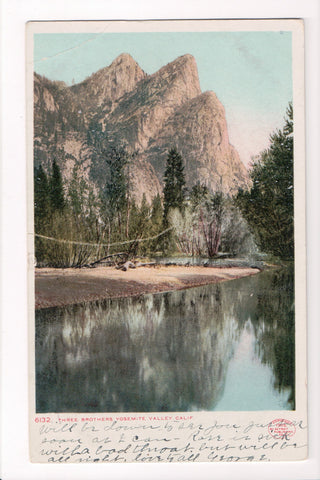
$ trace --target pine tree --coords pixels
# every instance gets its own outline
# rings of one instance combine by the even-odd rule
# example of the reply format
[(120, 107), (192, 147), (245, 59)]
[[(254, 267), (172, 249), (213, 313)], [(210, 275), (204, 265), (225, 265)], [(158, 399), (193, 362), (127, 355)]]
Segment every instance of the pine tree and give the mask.
[[(146, 199), (145, 192), (143, 195), (139, 213), (139, 222), (140, 237), (146, 238), (150, 235), (151, 231), (150, 207)], [(148, 252), (150, 245), (150, 241), (145, 241), (140, 244), (140, 252), (143, 256)]]
[(262, 251), (273, 254), (285, 259), (292, 259), (294, 255), (294, 199), (293, 192), (294, 188), (293, 181), (293, 106), (289, 104), (283, 129), (277, 131), (270, 136), (271, 143), (269, 149), (261, 153), (258, 160), (254, 163), (250, 174), (252, 181), (252, 187), (250, 191), (240, 191), (237, 197), (237, 203), (251, 228), (256, 240)]
[(163, 209), (160, 194), (158, 194), (153, 198), (151, 208), (151, 220), (153, 231), (156, 234), (161, 232), (163, 221)]
[(143, 194), (140, 209), (140, 213), (143, 220), (145, 221), (149, 218), (150, 214), (150, 207), (147, 201), (145, 192)]
[[(163, 210), (161, 198), (158, 193), (152, 200), (151, 211), (151, 231), (153, 236), (158, 235), (163, 229)], [(159, 237), (150, 242), (150, 247), (151, 251), (155, 252), (155, 251), (159, 250), (161, 243), (162, 239), (163, 238)]]
[(53, 211), (63, 211), (65, 207), (64, 191), (61, 172), (59, 166), (54, 159), (52, 166), (52, 174), (50, 178), (49, 184), (50, 188), (50, 199), (51, 207)]
[(117, 219), (119, 233), (121, 234), (122, 228), (122, 223), (124, 219), (124, 213), (127, 205), (128, 181), (126, 169), (128, 162), (128, 155), (125, 148), (112, 145), (108, 150), (103, 152), (109, 170), (109, 174), (104, 193), (104, 197), (106, 201), (107, 215), (111, 218)]
[[(178, 152), (176, 148), (171, 148), (168, 154), (164, 176), (164, 188), (163, 192), (164, 196), (164, 201), (163, 224), (164, 228), (168, 228), (170, 224), (170, 213), (176, 209), (183, 213), (185, 205), (185, 196), (186, 192), (185, 185), (185, 178), (183, 161), (182, 157)], [(175, 241), (171, 230), (161, 237), (161, 247), (164, 252), (167, 252), (175, 248)]]
[(168, 226), (168, 213), (171, 208), (177, 208), (181, 211), (183, 210), (186, 191), (185, 186), (185, 178), (183, 161), (182, 157), (178, 152), (176, 148), (172, 148), (169, 152), (167, 159), (166, 168), (164, 175), (164, 224)]
[(85, 202), (88, 187), (85, 181), (79, 174), (79, 166), (75, 165), (73, 169), (71, 181), (70, 180), (68, 191), (68, 198), (71, 209), (73, 213), (76, 218), (84, 217), (86, 213), (85, 208), (86, 207)]
[(208, 198), (209, 192), (207, 185), (203, 185), (198, 182), (198, 183), (193, 186), (191, 190), (189, 198), (192, 211), (196, 211), (203, 202)]
[(48, 220), (50, 209), (50, 197), (49, 184), (47, 176), (41, 164), (38, 168), (35, 168), (34, 177), (34, 214), (35, 228), (36, 232), (41, 230), (44, 226)]

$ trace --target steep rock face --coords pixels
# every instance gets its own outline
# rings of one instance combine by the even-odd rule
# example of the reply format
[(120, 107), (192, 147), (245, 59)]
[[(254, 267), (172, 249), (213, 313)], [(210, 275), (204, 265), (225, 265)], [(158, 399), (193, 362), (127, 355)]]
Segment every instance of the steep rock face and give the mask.
[(214, 191), (219, 190), (225, 193), (235, 193), (238, 187), (245, 188), (248, 184), (247, 172), (236, 151), (229, 141), (224, 108), (213, 92), (206, 92), (185, 103), (170, 116), (155, 140), (152, 138), (145, 153), (145, 159), (153, 165), (159, 179), (163, 178), (167, 153), (168, 145), (175, 146), (182, 155), (186, 164), (185, 169), (187, 186), (191, 187), (197, 179)]
[[(63, 123), (65, 131), (73, 129), (79, 131), (83, 122), (83, 117), (80, 104), (78, 99), (64, 82), (53, 81), (34, 73), (34, 121), (35, 133), (49, 129), (49, 136), (52, 131), (60, 131)], [(47, 125), (42, 125), (44, 120)]]
[[(155, 195), (162, 193), (162, 188), (155, 171), (152, 165), (140, 156), (134, 155), (129, 164), (128, 172), (129, 178), (129, 187), (132, 195), (138, 203), (140, 203), (144, 193), (146, 197), (146, 199), (150, 204)], [(107, 181), (107, 171), (105, 158), (101, 155), (97, 155), (93, 153), (90, 158), (90, 179), (99, 189), (104, 188)]]
[(107, 148), (109, 141), (124, 143), (133, 154), (130, 167), (130, 182), (133, 193), (139, 203), (144, 193), (149, 201), (162, 190), (167, 153), (175, 145), (184, 158), (187, 185), (190, 189), (196, 182), (206, 184), (211, 190), (234, 194), (239, 187), (245, 188), (249, 182), (247, 172), (236, 151), (229, 142), (224, 108), (213, 92), (201, 93), (196, 62), (191, 55), (181, 56), (152, 75), (147, 75), (129, 54), (122, 54), (107, 67), (100, 70), (80, 84), (68, 87), (62, 82), (53, 82), (36, 74), (34, 78), (34, 161), (36, 166), (40, 163), (49, 171), (54, 158), (58, 163), (65, 178), (70, 179), (74, 165), (80, 166), (79, 174), (100, 188), (105, 184), (107, 175), (104, 155), (89, 139), (88, 132), (98, 128), (103, 148)]
[(46, 86), (44, 84), (41, 77), (34, 73), (34, 109), (36, 124), (37, 122), (37, 115), (39, 115), (40, 108), (49, 111), (54, 111), (58, 110), (58, 105), (57, 105), (53, 96)]
[(41, 163), (45, 170), (50, 171), (54, 158), (60, 166), (64, 178), (67, 180), (71, 179), (73, 169), (76, 164), (80, 167), (80, 176), (84, 178), (88, 181), (90, 176), (92, 149), (87, 145), (85, 129), (85, 120), (76, 97), (68, 87), (62, 82), (52, 82), (44, 77), (35, 74), (34, 79), (34, 164), (36, 168)]
[(124, 53), (118, 56), (109, 66), (102, 69), (95, 73), (87, 79), (79, 84), (72, 86), (71, 90), (77, 97), (83, 108), (86, 112), (97, 113), (99, 108), (105, 113), (109, 113), (112, 109), (116, 101), (126, 93), (132, 91), (139, 81), (146, 77), (146, 74), (139, 66), (129, 54)]
[[(97, 152), (93, 146), (88, 144), (86, 125), (91, 117), (79, 103), (79, 97), (69, 88), (61, 82), (54, 82), (35, 74), (34, 79), (34, 164), (36, 168), (40, 163), (48, 173), (51, 169), (54, 158), (61, 169), (62, 175), (66, 182), (71, 180), (74, 167), (78, 166), (78, 178), (83, 178), (94, 187), (103, 188), (107, 180), (106, 165), (104, 157)], [(156, 174), (152, 165), (144, 160), (135, 156), (130, 165), (130, 183), (132, 191), (138, 202), (140, 202), (144, 192), (149, 203), (157, 193), (161, 193), (162, 189)]]
[(143, 151), (148, 145), (150, 138), (156, 137), (159, 131), (162, 127), (169, 116), (179, 107), (185, 102), (201, 93), (195, 59), (190, 55), (184, 55), (162, 68), (154, 74), (145, 78), (144, 80), (138, 83), (133, 91), (128, 94), (123, 96), (114, 110), (105, 120), (105, 127), (109, 135), (117, 139), (126, 141), (134, 150)]
[(155, 171), (153, 167), (149, 162), (142, 158), (138, 158), (133, 161), (130, 170), (130, 181), (132, 192), (134, 196), (138, 203), (140, 203), (144, 193), (147, 200), (150, 204), (154, 197), (159, 193), (161, 196), (162, 190), (161, 184), (158, 179)]

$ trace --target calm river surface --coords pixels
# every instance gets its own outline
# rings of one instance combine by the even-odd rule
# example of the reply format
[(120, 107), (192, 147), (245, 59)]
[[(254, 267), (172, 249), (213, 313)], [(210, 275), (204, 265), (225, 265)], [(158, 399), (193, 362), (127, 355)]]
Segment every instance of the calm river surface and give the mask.
[(295, 386), (293, 273), (291, 269), (265, 271), (254, 276), (212, 285), (173, 292), (129, 298), (108, 300), (73, 306), (36, 310), (36, 412), (159, 412), (163, 411), (286, 410), (294, 409)]

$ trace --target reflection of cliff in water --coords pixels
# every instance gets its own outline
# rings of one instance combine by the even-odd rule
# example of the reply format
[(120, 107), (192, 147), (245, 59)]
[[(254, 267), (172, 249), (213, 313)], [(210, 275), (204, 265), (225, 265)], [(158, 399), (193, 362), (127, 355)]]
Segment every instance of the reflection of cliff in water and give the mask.
[[(225, 380), (229, 363), (247, 320), (251, 319), (256, 340), (255, 347), (262, 362), (268, 363), (274, 372), (274, 383), (280, 390), (289, 383), (290, 358), (283, 362), (278, 350), (282, 349), (285, 339), (288, 320), (280, 322), (279, 304), (285, 317), (288, 304), (276, 298), (277, 286), (274, 295), (264, 288), (270, 281), (266, 272), (255, 276), (224, 283), (180, 291), (131, 298), (110, 300), (62, 308), (45, 309), (37, 311), (36, 333), (37, 412), (50, 412), (174, 411), (211, 410), (223, 396)], [(268, 307), (278, 320), (263, 316)], [(294, 341), (294, 328), (291, 332)]]

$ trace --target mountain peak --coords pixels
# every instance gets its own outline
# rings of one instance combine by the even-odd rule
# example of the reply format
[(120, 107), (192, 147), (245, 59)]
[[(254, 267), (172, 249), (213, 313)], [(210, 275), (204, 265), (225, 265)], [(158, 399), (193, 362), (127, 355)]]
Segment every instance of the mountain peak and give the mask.
[[(113, 61), (110, 66), (113, 65), (113, 66), (117, 66), (121, 63), (133, 64), (138, 65), (137, 63), (130, 54), (124, 52), (117, 56)], [(107, 66), (106, 68), (108, 68)]]
[(179, 65), (183, 65), (187, 63), (193, 64), (197, 69), (196, 61), (193, 55), (189, 54), (185, 54), (176, 58), (172, 61), (170, 62), (166, 65), (162, 67), (163, 69), (169, 66)]
[(198, 73), (196, 61), (194, 57), (190, 54), (186, 54), (179, 57), (174, 60), (161, 68), (150, 77), (160, 77), (167, 78), (174, 81), (179, 78), (180, 82), (182, 80), (185, 85), (191, 86), (194, 91), (191, 96), (195, 96), (201, 93)]
[(103, 68), (93, 74), (83, 82), (70, 88), (73, 92), (79, 95), (79, 100), (88, 111), (94, 110), (98, 107), (104, 105), (108, 111), (111, 111), (116, 101), (126, 93), (132, 91), (138, 82), (142, 79), (146, 77), (146, 73), (142, 70), (136, 61), (127, 53), (121, 53), (110, 65)]
[[(104, 183), (107, 174), (103, 160), (95, 152), (95, 144), (88, 141), (85, 133), (92, 119), (100, 124), (103, 141), (111, 140), (125, 143), (135, 154), (130, 173), (134, 195), (139, 202), (145, 192), (149, 202), (154, 194), (161, 191), (168, 149), (175, 144), (184, 159), (187, 187), (191, 189), (195, 182), (205, 183), (211, 190), (234, 194), (238, 187), (246, 188), (249, 180), (247, 172), (236, 151), (229, 142), (228, 131), (224, 107), (213, 91), (201, 92), (196, 60), (191, 54), (182, 55), (150, 75), (146, 74), (130, 54), (124, 52), (115, 58), (112, 63), (93, 74), (83, 82), (61, 91), (50, 87), (51, 82), (35, 75), (35, 137), (37, 141), (37, 154), (39, 158), (50, 158), (56, 137), (60, 143), (54, 151), (65, 152), (61, 157), (60, 164), (65, 166), (65, 171), (72, 171), (72, 161), (85, 166), (89, 176), (100, 187)], [(52, 147), (48, 148), (47, 132), (41, 127), (48, 124), (53, 126), (50, 131)], [(54, 127), (58, 133), (53, 137)], [(97, 145), (102, 140), (98, 136)], [(40, 142), (43, 135), (44, 141)]]
[(195, 64), (196, 67), (196, 61), (193, 55), (189, 54), (185, 54), (178, 57), (172, 62), (170, 63), (182, 63), (191, 62)]
[(164, 66), (152, 75), (147, 75), (141, 81), (137, 83), (134, 89), (121, 98), (106, 120), (109, 124), (114, 136), (124, 141), (129, 141), (135, 150), (140, 151), (144, 150), (147, 146), (151, 138), (157, 135), (159, 131), (173, 112), (187, 101), (200, 95), (201, 91), (200, 86), (196, 62), (193, 56), (188, 54), (177, 58), (172, 62)]

